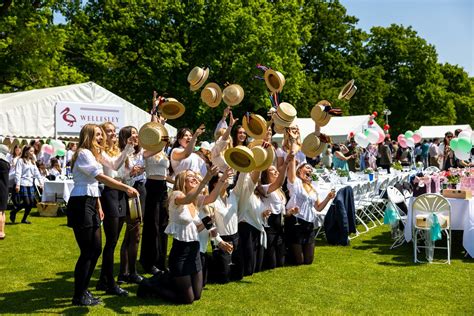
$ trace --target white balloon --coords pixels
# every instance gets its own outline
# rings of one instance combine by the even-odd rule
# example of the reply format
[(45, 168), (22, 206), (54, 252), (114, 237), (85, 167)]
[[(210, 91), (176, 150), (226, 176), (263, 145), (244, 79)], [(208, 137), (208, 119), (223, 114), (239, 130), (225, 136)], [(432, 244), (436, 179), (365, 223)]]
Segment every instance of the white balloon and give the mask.
[(458, 138), (466, 138), (470, 139), (471, 138), (473, 133), (471, 133), (473, 132), (469, 130), (465, 130), (461, 132), (458, 136)]
[(359, 146), (364, 147), (364, 148), (368, 146), (369, 142), (368, 138), (361, 132), (359, 132), (355, 134), (354, 139)]
[(410, 137), (411, 138), (406, 138), (406, 142), (407, 146), (413, 148), (415, 145), (414, 139)]
[(470, 157), (470, 153), (468, 152), (463, 152), (458, 150), (454, 152), (456, 153), (455, 154), (456, 158), (457, 158), (461, 160), (468, 160)]
[(370, 128), (368, 130), (367, 140), (368, 139), (370, 143), (375, 144), (378, 142), (379, 136), (378, 132), (374, 129)]

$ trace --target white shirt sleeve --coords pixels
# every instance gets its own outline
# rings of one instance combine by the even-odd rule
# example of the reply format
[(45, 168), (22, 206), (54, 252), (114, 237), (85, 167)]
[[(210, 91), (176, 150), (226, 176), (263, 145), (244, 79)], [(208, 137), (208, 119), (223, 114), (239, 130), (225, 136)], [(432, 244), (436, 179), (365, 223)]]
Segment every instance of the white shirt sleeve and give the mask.
[(102, 152), (101, 156), (101, 160), (100, 162), (105, 166), (113, 170), (117, 171), (124, 163), (127, 156), (133, 153), (134, 149), (132, 145), (127, 144), (126, 146), (119, 156), (115, 157), (110, 157), (107, 153), (103, 152)]
[(93, 155), (91, 151), (82, 149), (79, 153), (76, 161), (75, 162), (74, 168), (78, 168), (79, 170), (85, 174), (88, 174), (95, 178), (98, 175), (103, 173), (102, 169), (98, 164), (98, 163)]
[(227, 129), (228, 127), (228, 123), (227, 125), (226, 119), (221, 119), (218, 123), (215, 130), (214, 135), (222, 128)]

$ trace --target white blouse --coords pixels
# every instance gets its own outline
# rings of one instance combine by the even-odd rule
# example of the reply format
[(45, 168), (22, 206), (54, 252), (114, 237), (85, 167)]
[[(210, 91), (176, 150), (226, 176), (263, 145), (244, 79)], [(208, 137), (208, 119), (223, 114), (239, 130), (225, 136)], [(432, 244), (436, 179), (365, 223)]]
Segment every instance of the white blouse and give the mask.
[(316, 210), (314, 207), (315, 202), (318, 200), (318, 196), (315, 190), (309, 193), (304, 189), (302, 180), (297, 177), (292, 185), (288, 180), (287, 185), (290, 195), (290, 200), (288, 203), (286, 208), (289, 209), (298, 206), (299, 208), (299, 213), (292, 215), (308, 222), (314, 222), (316, 219)]
[[(165, 230), (165, 233), (180, 241), (186, 242), (199, 241), (199, 234), (197, 226), (202, 223), (199, 217), (197, 212), (193, 218), (187, 206), (188, 205), (179, 205), (175, 204), (176, 197), (181, 195), (184, 193), (180, 191), (173, 191), (169, 198), (169, 223)], [(202, 205), (202, 200), (205, 197), (203, 196), (198, 197), (198, 202), (201, 201), (201, 203), (197, 203)]]
[[(296, 164), (297, 165), (304, 162), (305, 163), (307, 162), (306, 157), (302, 151), (298, 151), (295, 156)], [(279, 157), (283, 158), (285, 161), (288, 154), (288, 153), (281, 148), (278, 148), (276, 151), (276, 156)]]
[(225, 203), (219, 195), (214, 203), (215, 211), (215, 226), (216, 224), (218, 234), (222, 236), (226, 236), (236, 234), (238, 231), (238, 197), (233, 189), (227, 198)]
[(74, 186), (70, 196), (84, 196), (99, 197), (100, 193), (99, 189), (98, 182), (95, 177), (103, 173), (103, 169), (102, 165), (97, 161), (91, 151), (87, 149), (78, 149), (79, 153), (75, 162), (74, 166), (72, 170), (74, 183)]
[[(207, 248), (209, 241), (210, 237), (210, 233), (207, 229), (202, 229), (199, 233), (200, 251), (201, 253), (205, 253), (207, 252)], [(204, 211), (204, 207), (201, 207), (198, 215), (201, 220), (203, 218), (209, 215)], [(207, 205), (210, 207), (212, 207), (211, 203)]]
[(127, 156), (131, 154), (134, 150), (132, 145), (127, 144), (123, 151), (121, 152), (119, 156), (112, 157), (104, 151), (101, 154), (101, 161), (100, 161), (103, 166), (103, 173), (108, 176), (112, 178), (122, 178), (119, 176), (124, 174), (123, 173), (119, 173), (119, 169), (123, 166)]
[[(142, 148), (136, 155), (133, 150), (129, 157), (130, 165), (131, 167), (136, 166), (145, 167), (145, 160), (143, 154), (144, 150)], [(146, 177), (146, 172), (144, 172), (132, 178), (133, 182), (141, 182), (145, 181)]]
[(285, 213), (286, 198), (282, 192), (281, 196), (278, 192), (280, 190), (276, 190), (268, 194), (268, 191), (270, 184), (265, 184), (267, 185), (262, 185), (262, 188), (266, 197), (262, 198), (263, 202), (265, 206), (265, 209), (270, 209), (272, 212), (272, 214), (285, 214)]
[(166, 177), (168, 174), (168, 170), (170, 163), (169, 159), (163, 154), (156, 154), (156, 155), (149, 157), (145, 159), (145, 171), (147, 176), (161, 176)]
[(35, 178), (40, 184), (41, 180), (41, 176), (38, 169), (34, 163), (25, 163), (23, 159), (18, 159), (15, 169), (15, 181), (16, 185), (25, 186), (29, 187), (33, 186)]
[(177, 149), (178, 148), (174, 148), (171, 152), (170, 157), (171, 164), (174, 172), (174, 176), (185, 170), (190, 170), (196, 173), (201, 173), (203, 169), (202, 170), (202, 165), (206, 165), (204, 161), (196, 154), (194, 152), (190, 154), (187, 158), (180, 160), (175, 160), (172, 158), (173, 156), (173, 151)]
[(228, 165), (225, 160), (222, 152), (227, 145), (228, 145), (228, 141), (223, 141), (221, 137), (219, 137), (211, 151), (211, 159), (213, 166), (217, 166), (218, 167), (220, 172), (225, 172), (225, 171), (228, 167)]

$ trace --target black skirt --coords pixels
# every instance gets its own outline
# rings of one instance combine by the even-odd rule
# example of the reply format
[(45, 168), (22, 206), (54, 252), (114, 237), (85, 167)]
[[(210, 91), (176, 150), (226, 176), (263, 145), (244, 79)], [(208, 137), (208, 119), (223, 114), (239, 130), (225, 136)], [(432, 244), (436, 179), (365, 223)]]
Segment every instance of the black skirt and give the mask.
[[(299, 244), (303, 245), (307, 244), (314, 243), (315, 234), (314, 225), (312, 222), (308, 222), (299, 218), (298, 217), (297, 221), (295, 216), (290, 216), (285, 219), (285, 237), (287, 242), (291, 244)], [(298, 223), (300, 225), (295, 225)]]
[(173, 238), (173, 244), (169, 256), (169, 260), (168, 260), (170, 272), (173, 277), (177, 277), (182, 276), (191, 275), (198, 272), (202, 270), (202, 267), (200, 255), (200, 245), (198, 241), (188, 242), (183, 242)]
[(97, 203), (97, 197), (85, 196), (74, 196), (69, 199), (67, 207), (67, 226), (73, 228), (80, 229), (93, 227), (94, 228), (100, 227), (101, 221), (98, 213), (96, 209)]
[(0, 159), (0, 211), (5, 211), (7, 208), (8, 199), (9, 185), (9, 171), (10, 167), (9, 163), (4, 160)]
[(105, 186), (100, 199), (102, 208), (105, 216), (114, 217), (125, 217), (127, 213), (127, 196), (125, 192), (118, 190)]

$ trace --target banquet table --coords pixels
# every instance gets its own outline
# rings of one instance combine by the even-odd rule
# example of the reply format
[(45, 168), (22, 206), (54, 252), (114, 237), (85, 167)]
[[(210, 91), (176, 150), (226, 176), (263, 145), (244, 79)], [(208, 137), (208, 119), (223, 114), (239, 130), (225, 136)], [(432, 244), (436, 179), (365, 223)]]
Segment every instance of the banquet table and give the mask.
[(42, 202), (54, 202), (63, 201), (67, 203), (69, 199), (72, 190), (74, 186), (74, 181), (69, 179), (65, 180), (45, 181), (43, 185)]
[[(462, 199), (447, 198), (451, 206), (451, 230), (463, 230), (463, 246), (470, 256), (474, 258), (474, 197), (468, 200)], [(412, 214), (412, 204), (415, 198), (411, 198), (409, 202), (409, 210), (407, 216), (407, 225), (405, 226), (404, 235), (407, 242), (411, 241), (412, 237), (412, 227), (413, 223)]]

